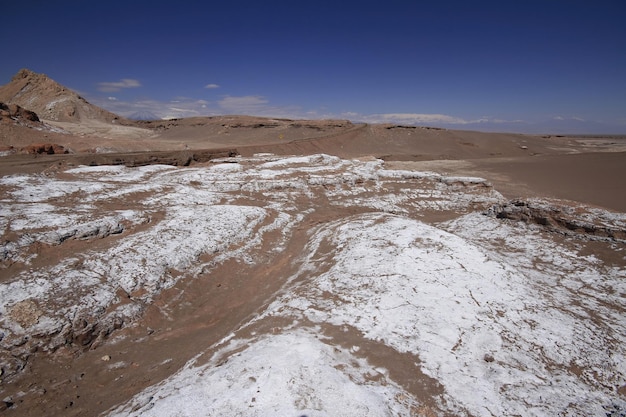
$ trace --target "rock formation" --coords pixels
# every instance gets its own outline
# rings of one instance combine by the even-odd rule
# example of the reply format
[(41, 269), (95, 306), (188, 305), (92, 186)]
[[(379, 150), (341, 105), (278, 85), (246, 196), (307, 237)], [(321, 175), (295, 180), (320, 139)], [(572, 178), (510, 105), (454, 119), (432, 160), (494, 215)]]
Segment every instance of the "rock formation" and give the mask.
[(18, 105), (25, 109), (35, 112), (41, 119), (65, 122), (79, 122), (86, 119), (98, 120), (109, 123), (119, 120), (119, 116), (91, 104), (76, 93), (59, 84), (45, 75), (33, 72), (27, 69), (21, 69), (8, 84), (0, 87), (0, 101), (5, 103)]
[(38, 116), (35, 112), (25, 109), (20, 106), (16, 104), (6, 104), (0, 101), (0, 120), (13, 119), (20, 119), (29, 121), (34, 122), (38, 122), (40, 121)]

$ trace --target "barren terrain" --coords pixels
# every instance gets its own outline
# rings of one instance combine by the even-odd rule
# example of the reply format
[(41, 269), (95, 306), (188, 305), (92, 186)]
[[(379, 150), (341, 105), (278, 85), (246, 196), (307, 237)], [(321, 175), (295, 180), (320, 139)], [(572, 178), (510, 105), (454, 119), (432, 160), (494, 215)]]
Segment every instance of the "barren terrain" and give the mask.
[(626, 415), (626, 139), (622, 137), (550, 137), (456, 131), (408, 126), (353, 124), (347, 121), (310, 121), (231, 116), (146, 122), (88, 120), (25, 120), (13, 106), (0, 123), (4, 152), (0, 160), (0, 226), (3, 230), (0, 275), (0, 413), (19, 416), (62, 415), (210, 415), (361, 416)]

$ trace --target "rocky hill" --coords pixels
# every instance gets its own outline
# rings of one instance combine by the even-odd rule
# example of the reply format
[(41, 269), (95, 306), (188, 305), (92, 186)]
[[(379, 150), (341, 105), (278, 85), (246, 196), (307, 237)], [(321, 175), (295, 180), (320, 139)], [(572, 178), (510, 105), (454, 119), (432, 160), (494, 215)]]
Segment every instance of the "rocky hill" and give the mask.
[(91, 104), (75, 92), (61, 85), (43, 74), (36, 73), (27, 69), (22, 69), (14, 76), (8, 84), (0, 87), (0, 101), (9, 104), (15, 104), (34, 112), (42, 119), (63, 122), (80, 122), (86, 120), (96, 120), (108, 123), (121, 118), (117, 115)]

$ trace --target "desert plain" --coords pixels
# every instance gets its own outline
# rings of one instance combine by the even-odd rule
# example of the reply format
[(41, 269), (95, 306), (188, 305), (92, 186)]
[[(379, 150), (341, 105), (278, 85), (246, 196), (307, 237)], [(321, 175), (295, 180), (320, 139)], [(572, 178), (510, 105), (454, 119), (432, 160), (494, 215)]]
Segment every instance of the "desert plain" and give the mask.
[(104, 111), (43, 75), (24, 70), (0, 90), (0, 225), (3, 231), (0, 286), (0, 414), (22, 416), (60, 415), (215, 416), (383, 416), (626, 415), (626, 136), (529, 135), (452, 130), (431, 127), (355, 123), (345, 120), (293, 120), (234, 115), (134, 122)]

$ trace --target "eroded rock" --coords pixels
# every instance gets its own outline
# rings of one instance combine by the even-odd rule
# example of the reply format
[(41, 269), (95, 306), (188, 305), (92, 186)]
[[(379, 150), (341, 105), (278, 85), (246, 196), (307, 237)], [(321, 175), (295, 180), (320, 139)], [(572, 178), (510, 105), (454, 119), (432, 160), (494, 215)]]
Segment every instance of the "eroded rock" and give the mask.
[(19, 118), (33, 122), (39, 122), (40, 120), (38, 116), (35, 112), (28, 110), (16, 104), (7, 104), (0, 101), (0, 118)]
[(22, 152), (30, 154), (67, 154), (70, 152), (66, 148), (61, 145), (52, 143), (42, 143), (40, 144), (32, 144), (23, 148), (22, 147)]
[(516, 199), (506, 203), (492, 206), (485, 214), (496, 218), (516, 221), (543, 226), (548, 230), (570, 236), (584, 237), (590, 239), (603, 240), (626, 241), (626, 228), (622, 222), (618, 220), (600, 218), (579, 207), (546, 203), (545, 201), (528, 201)]

